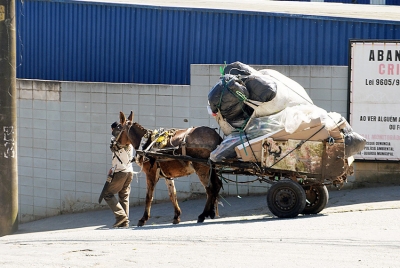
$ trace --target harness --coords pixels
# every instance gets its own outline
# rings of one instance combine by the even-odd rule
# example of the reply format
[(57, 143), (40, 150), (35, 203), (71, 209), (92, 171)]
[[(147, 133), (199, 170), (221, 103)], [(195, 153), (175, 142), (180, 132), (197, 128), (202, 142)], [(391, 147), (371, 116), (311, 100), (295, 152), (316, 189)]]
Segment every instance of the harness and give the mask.
[[(156, 151), (160, 150), (161, 151), (174, 151), (180, 148), (182, 149), (182, 155), (186, 156), (186, 151), (187, 145), (186, 141), (187, 137), (194, 128), (192, 127), (186, 130), (183, 135), (179, 144), (175, 146), (170, 139), (176, 135), (177, 129), (164, 130), (164, 127), (157, 130), (146, 130), (145, 134), (142, 137), (138, 147), (137, 151), (142, 151), (146, 152), (151, 150)], [(136, 163), (138, 166), (142, 167), (144, 162), (150, 161), (152, 167), (156, 162), (157, 166), (156, 177), (163, 177), (166, 179), (172, 179), (163, 172), (160, 163), (162, 160), (151, 158), (144, 156), (138, 156), (136, 151), (136, 155), (131, 161)], [(118, 141), (123, 131), (129, 132), (131, 126), (127, 129), (123, 128), (118, 134), (114, 141), (110, 146), (111, 149), (114, 145), (116, 149), (124, 148), (118, 145)], [(172, 146), (166, 147), (169, 143)], [(169, 159), (164, 161), (170, 161)], [(140, 172), (136, 172), (136, 174)], [(118, 157), (117, 155), (114, 156)]]
[(183, 156), (187, 155), (186, 154), (186, 139), (188, 135), (193, 128), (191, 127), (190, 129), (189, 127), (185, 133), (184, 137), (181, 143), (182, 153)]
[[(186, 139), (189, 134), (193, 128), (191, 127), (186, 130), (183, 137), (182, 141), (177, 145), (172, 144), (171, 139), (176, 133), (176, 129), (165, 130), (161, 128), (161, 129), (152, 131), (148, 131), (142, 138), (138, 150), (142, 150), (146, 152), (150, 150), (176, 150), (180, 148), (182, 149), (182, 155), (186, 156)], [(144, 147), (148, 142), (150, 137), (151, 142), (144, 150)], [(165, 147), (169, 143), (172, 145), (169, 147)]]
[[(151, 150), (156, 151), (174, 151), (180, 148), (182, 149), (181, 155), (186, 156), (186, 141), (187, 137), (193, 129), (192, 127), (186, 130), (184, 134), (181, 143), (175, 146), (171, 141), (171, 138), (174, 137), (177, 131), (176, 129), (165, 130), (162, 128), (152, 131), (147, 130), (147, 131), (141, 140), (138, 150), (143, 150), (141, 151), (147, 152)], [(171, 179), (164, 173), (159, 162), (163, 161), (156, 158), (152, 164), (152, 167), (155, 162), (157, 166), (156, 177), (163, 177), (167, 179)], [(139, 164), (141, 160), (143, 162), (151, 160), (145, 156), (140, 160), (141, 157), (136, 157), (136, 163)], [(167, 147), (168, 143), (172, 146)], [(149, 142), (150, 139), (150, 144), (146, 146)], [(166, 161), (171, 161), (169, 160), (163, 160)]]

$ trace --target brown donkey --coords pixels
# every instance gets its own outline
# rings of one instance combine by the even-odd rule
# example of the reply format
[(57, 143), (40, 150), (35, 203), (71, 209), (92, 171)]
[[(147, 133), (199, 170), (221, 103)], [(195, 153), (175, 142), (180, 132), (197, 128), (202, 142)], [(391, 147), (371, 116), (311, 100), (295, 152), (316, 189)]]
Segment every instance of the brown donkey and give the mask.
[[(222, 184), (211, 164), (205, 162), (177, 160), (172, 158), (167, 158), (159, 159), (151, 157), (136, 156), (136, 162), (142, 169), (146, 176), (147, 187), (145, 209), (143, 216), (138, 222), (137, 226), (143, 226), (150, 217), (150, 213), (155, 187), (160, 177), (164, 178), (169, 192), (169, 196), (174, 208), (174, 216), (173, 223), (176, 224), (180, 222), (181, 211), (177, 201), (175, 185), (172, 179), (196, 173), (205, 189), (207, 196), (206, 204), (203, 211), (198, 217), (198, 222), (203, 222), (206, 217), (214, 218), (216, 214), (217, 198)], [(222, 139), (216, 131), (208, 127), (203, 126), (186, 129), (174, 129), (169, 131), (167, 135), (162, 138), (165, 142), (163, 151), (176, 155), (185, 155), (197, 159), (208, 159), (212, 151), (221, 143)], [(151, 136), (155, 134), (154, 131), (147, 130), (137, 123), (133, 121), (133, 113), (132, 110), (127, 120), (123, 112), (120, 112), (120, 127), (113, 135), (118, 137), (118, 142), (122, 145), (132, 144), (135, 150), (141, 149), (142, 150), (150, 149), (156, 142), (151, 140)]]

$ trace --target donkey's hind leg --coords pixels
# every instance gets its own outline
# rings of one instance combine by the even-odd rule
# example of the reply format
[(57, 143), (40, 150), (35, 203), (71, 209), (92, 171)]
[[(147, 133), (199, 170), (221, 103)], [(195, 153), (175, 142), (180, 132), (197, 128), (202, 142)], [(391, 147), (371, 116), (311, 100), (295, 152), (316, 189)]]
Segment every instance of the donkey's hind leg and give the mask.
[(181, 210), (178, 203), (174, 181), (172, 178), (165, 178), (165, 182), (167, 186), (169, 194), (169, 196), (174, 208), (174, 213), (173, 224), (178, 224), (180, 221)]
[(203, 222), (207, 216), (214, 220), (216, 214), (215, 210), (217, 205), (219, 192), (222, 186), (222, 183), (217, 174), (212, 167), (210, 173), (210, 167), (205, 167), (203, 164), (202, 167), (198, 166), (197, 168), (195, 167), (197, 175), (199, 176), (200, 180), (204, 187), (206, 191), (207, 197), (206, 204), (204, 208), (203, 213), (198, 216), (198, 223)]

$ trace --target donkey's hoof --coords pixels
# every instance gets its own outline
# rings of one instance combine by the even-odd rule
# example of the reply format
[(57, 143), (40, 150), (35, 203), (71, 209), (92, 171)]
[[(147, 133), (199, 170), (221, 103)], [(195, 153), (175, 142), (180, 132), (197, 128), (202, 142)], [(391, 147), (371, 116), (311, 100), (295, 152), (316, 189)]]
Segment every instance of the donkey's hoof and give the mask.
[(140, 220), (139, 220), (137, 224), (138, 227), (140, 227), (144, 226), (145, 222), (146, 221)]
[(216, 215), (215, 211), (211, 211), (209, 217), (210, 215), (210, 219), (214, 219)]
[(205, 219), (205, 217), (203, 216), (198, 216), (198, 220), (197, 223), (203, 223)]
[(174, 219), (173, 222), (173, 224), (179, 224), (180, 223), (180, 219)]

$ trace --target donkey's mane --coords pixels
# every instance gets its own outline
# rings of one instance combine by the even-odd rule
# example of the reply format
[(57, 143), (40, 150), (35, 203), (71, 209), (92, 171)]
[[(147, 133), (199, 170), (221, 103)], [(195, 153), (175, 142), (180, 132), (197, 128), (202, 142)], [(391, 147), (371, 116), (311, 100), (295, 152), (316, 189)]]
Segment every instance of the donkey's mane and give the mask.
[(139, 129), (143, 131), (147, 131), (144, 127), (136, 122), (131, 123), (134, 124), (132, 125)]
[(142, 137), (149, 131), (142, 126), (136, 122), (132, 122), (132, 124), (129, 130), (129, 134), (128, 135), (134, 148), (136, 149), (139, 147)]

